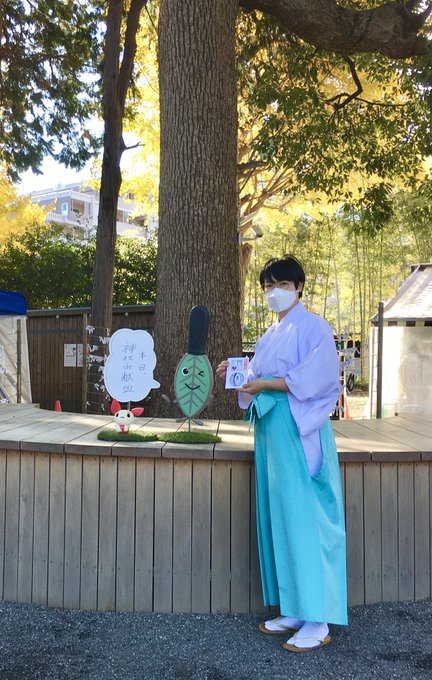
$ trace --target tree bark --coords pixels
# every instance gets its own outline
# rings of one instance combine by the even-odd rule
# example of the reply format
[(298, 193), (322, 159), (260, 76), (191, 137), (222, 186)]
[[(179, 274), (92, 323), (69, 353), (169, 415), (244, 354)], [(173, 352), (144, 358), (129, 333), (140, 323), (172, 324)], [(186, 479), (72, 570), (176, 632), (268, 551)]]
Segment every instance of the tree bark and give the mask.
[[(155, 374), (164, 386), (172, 383), (176, 366), (187, 347), (188, 312), (195, 305), (207, 305), (211, 314), (210, 329), (207, 352), (213, 367), (228, 356), (237, 356), (241, 351), (239, 251), (238, 236), (236, 157), (237, 118), (236, 103), (235, 40), (235, 22), (238, 9), (238, 0), (161, 0), (159, 22), (159, 59), (161, 134), (161, 166), (158, 257), (158, 277), (155, 331), (155, 345), (157, 360)], [(234, 395), (225, 393), (217, 383), (215, 405), (206, 409), (204, 416), (232, 417), (237, 412)], [(164, 413), (174, 415), (177, 411), (165, 408), (160, 400), (156, 415)]]
[(418, 34), (431, 12), (431, 5), (421, 13), (414, 13), (411, 8), (415, 3), (407, 3), (391, 2), (371, 9), (357, 10), (339, 6), (334, 0), (241, 0), (241, 7), (246, 10), (260, 10), (276, 18), (286, 30), (295, 34), (317, 47), (339, 53), (378, 52), (393, 58), (405, 58), (426, 53), (429, 44), (427, 38)]
[[(114, 265), (116, 238), (117, 208), (120, 189), (122, 180), (120, 166), (121, 157), (125, 147), (122, 136), (127, 92), (131, 81), (140, 13), (147, 0), (132, 0), (128, 11), (124, 45), (122, 45), (121, 31), (125, 0), (110, 0), (108, 8), (107, 25), (104, 48), (103, 91), (104, 140), (96, 246), (91, 313), (91, 324), (94, 328), (94, 335), (88, 339), (93, 348), (90, 356), (98, 358), (90, 363), (88, 373), (88, 412), (98, 412), (103, 410), (104, 394), (101, 388), (101, 367), (108, 346), (99, 339), (110, 335), (112, 326), (112, 309)], [(123, 55), (120, 62), (120, 55), (123, 50)]]

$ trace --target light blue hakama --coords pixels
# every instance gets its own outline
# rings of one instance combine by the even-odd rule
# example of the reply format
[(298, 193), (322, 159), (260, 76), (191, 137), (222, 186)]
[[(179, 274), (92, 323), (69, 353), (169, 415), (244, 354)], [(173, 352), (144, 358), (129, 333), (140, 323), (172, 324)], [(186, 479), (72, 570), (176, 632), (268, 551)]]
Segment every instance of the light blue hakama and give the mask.
[(258, 543), (264, 601), (265, 605), (279, 605), (281, 614), (307, 621), (347, 624), (346, 554), (343, 503), (337, 454), (332, 428), (328, 418), (319, 431), (322, 454), (322, 465), (317, 475), (311, 477), (297, 425), (292, 415), (286, 392), (266, 391), (255, 395), (245, 416), (255, 422), (255, 453)]

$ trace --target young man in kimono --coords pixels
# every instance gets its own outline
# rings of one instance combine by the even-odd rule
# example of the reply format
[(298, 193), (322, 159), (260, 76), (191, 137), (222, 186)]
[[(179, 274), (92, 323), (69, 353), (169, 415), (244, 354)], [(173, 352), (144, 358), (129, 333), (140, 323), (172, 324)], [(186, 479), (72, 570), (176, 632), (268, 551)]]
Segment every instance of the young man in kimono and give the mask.
[[(259, 629), (266, 634), (285, 634), (289, 639), (282, 645), (287, 651), (302, 652), (319, 648), (330, 642), (328, 623), (347, 625), (346, 582), (346, 555), (343, 504), (337, 453), (329, 417), (339, 395), (339, 374), (338, 359), (332, 331), (324, 319), (306, 311), (301, 301), (305, 275), (300, 263), (292, 256), (267, 262), (260, 276), (260, 283), (269, 306), (278, 316), (277, 320), (257, 342), (254, 357), (250, 363), (249, 380), (239, 391), (239, 403), (255, 426), (255, 457), (258, 542), (264, 605), (279, 605), (281, 616), (260, 624)], [(220, 378), (225, 376), (227, 365), (225, 361), (218, 366), (217, 373)]]

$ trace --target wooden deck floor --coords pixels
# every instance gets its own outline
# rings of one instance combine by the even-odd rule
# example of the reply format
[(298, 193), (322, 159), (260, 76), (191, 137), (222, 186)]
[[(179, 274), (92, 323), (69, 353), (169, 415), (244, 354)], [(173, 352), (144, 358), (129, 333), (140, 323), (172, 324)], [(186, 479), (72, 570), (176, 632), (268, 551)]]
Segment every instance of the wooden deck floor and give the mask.
[[(0, 405), (0, 449), (56, 453), (71, 453), (97, 455), (121, 455), (154, 457), (251, 460), (253, 453), (253, 433), (243, 421), (206, 421), (202, 429), (222, 436), (222, 442), (215, 445), (200, 445), (192, 447), (154, 442), (140, 444), (125, 442), (114, 443), (97, 440), (98, 431), (112, 425), (112, 417), (49, 411), (40, 409), (32, 405)], [(401, 461), (432, 460), (432, 419), (426, 415), (408, 414), (377, 420), (332, 421), (341, 462), (366, 461)], [(179, 425), (174, 419), (139, 418), (134, 428), (157, 433), (185, 428), (186, 424)]]

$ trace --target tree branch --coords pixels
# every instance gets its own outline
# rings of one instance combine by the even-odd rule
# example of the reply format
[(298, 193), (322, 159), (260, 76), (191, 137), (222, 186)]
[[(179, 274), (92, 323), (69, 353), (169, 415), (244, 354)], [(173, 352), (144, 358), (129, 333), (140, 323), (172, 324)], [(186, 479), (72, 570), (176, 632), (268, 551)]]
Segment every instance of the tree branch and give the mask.
[(136, 42), (142, 8), (147, 4), (147, 0), (132, 0), (128, 12), (124, 46), (122, 62), (120, 67), (118, 91), (121, 109), (124, 110), (127, 92), (130, 85), (136, 48)]
[(138, 143), (128, 146), (124, 146), (124, 151), (126, 151), (141, 147), (143, 146), (143, 144), (142, 142), (138, 142)]
[(340, 93), (329, 99), (325, 100), (325, 103), (330, 104), (333, 108), (335, 112), (343, 108), (351, 101), (356, 98), (363, 92), (363, 88), (355, 67), (354, 62), (350, 58), (345, 55), (343, 58), (349, 66), (352, 77), (357, 88), (356, 91), (350, 94), (344, 92)]
[(377, 106), (387, 108), (402, 108), (407, 106), (407, 103), (394, 103), (368, 100), (360, 97), (357, 97), (357, 101), (367, 104), (369, 106)]
[(258, 10), (274, 16), (287, 31), (294, 33), (307, 42), (320, 48), (344, 54), (350, 54), (358, 52), (378, 52), (393, 58), (407, 58), (425, 53), (429, 44), (427, 38), (418, 34), (432, 11), (432, 3), (421, 13), (415, 13), (410, 5), (392, 2), (366, 10), (351, 9), (339, 6), (334, 0), (240, 0), (241, 7), (247, 11)]
[[(266, 186), (262, 188), (258, 196), (256, 191), (252, 193), (241, 197), (240, 204), (241, 202), (242, 216), (253, 213), (265, 205), (267, 207), (272, 207), (267, 202), (281, 192), (282, 190), (290, 185), (290, 181), (294, 174), (293, 168), (283, 168), (272, 176), (266, 180)], [(287, 204), (292, 199), (292, 195), (282, 201), (278, 201), (278, 206)], [(251, 179), (256, 182), (260, 174), (258, 170)]]

